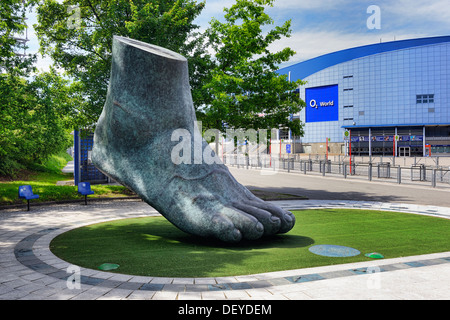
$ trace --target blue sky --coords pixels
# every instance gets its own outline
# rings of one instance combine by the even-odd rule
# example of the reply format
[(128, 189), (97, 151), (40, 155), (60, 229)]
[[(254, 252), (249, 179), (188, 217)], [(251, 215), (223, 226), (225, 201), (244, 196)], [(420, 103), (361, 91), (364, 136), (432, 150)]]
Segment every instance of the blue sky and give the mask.
[[(281, 25), (287, 20), (292, 20), (292, 36), (278, 41), (272, 45), (271, 50), (275, 51), (288, 46), (297, 52), (287, 65), (313, 58), (328, 53), (353, 47), (375, 43), (423, 37), (450, 35), (450, 0), (384, 0), (380, 1), (354, 0), (275, 0), (273, 7), (266, 10), (274, 20), (274, 25)], [(236, 0), (206, 0), (206, 7), (196, 22), (202, 29), (206, 28), (212, 17), (220, 19), (223, 15), (223, 8), (231, 6)], [(373, 14), (366, 11), (371, 4), (380, 7), (380, 29), (368, 29), (367, 21)], [(39, 46), (31, 28), (29, 36), (30, 53), (36, 52)], [(40, 59), (38, 67), (45, 70), (51, 62), (49, 59)], [(30, 16), (29, 24), (35, 23), (35, 19)]]

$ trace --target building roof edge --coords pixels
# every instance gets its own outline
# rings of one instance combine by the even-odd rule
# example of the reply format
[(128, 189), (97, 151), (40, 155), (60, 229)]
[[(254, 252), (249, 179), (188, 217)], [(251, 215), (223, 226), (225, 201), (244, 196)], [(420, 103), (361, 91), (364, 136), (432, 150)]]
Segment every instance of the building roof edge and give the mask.
[(450, 42), (450, 36), (439, 36), (437, 37), (432, 37), (411, 39), (394, 41), (374, 44), (351, 48), (326, 54), (321, 56), (285, 67), (278, 70), (278, 73), (288, 75), (291, 71), (291, 80), (295, 81), (299, 79), (304, 79), (309, 76), (326, 68), (352, 60), (368, 56), (386, 52), (422, 46), (442, 43), (446, 42)]

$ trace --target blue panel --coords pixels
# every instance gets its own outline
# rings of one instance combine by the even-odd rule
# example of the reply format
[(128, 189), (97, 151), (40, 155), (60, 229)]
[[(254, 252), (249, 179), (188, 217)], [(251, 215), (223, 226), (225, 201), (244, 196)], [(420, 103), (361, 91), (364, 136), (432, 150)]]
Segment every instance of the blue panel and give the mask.
[(330, 85), (332, 86), (327, 86), (311, 88), (307, 88), (305, 91), (306, 99), (306, 122), (314, 122), (337, 121), (339, 120), (339, 109), (338, 96), (339, 94), (338, 85)]
[(81, 182), (107, 182), (108, 178), (89, 161), (88, 157), (89, 153), (92, 149), (93, 145), (93, 133), (87, 132), (75, 131), (74, 136), (75, 153), (74, 154), (74, 180), (76, 185)]
[(79, 131), (75, 130), (74, 133), (74, 182), (76, 186), (80, 182), (79, 171), (80, 173), (79, 166), (80, 168), (79, 157), (80, 153), (79, 136)]
[(288, 144), (286, 146), (286, 153), (290, 154), (291, 152), (291, 146), (292, 145)]

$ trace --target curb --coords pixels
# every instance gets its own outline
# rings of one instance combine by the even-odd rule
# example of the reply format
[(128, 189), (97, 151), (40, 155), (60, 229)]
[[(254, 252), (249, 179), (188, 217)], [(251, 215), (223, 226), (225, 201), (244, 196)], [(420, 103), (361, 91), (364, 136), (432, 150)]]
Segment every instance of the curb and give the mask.
[[(76, 199), (74, 200), (63, 200), (44, 202), (38, 202), (32, 203), (31, 207), (56, 206), (54, 205), (69, 204), (84, 203), (84, 199)], [(136, 196), (132, 196), (134, 197), (125, 197), (103, 198), (88, 198), (88, 202), (105, 202), (109, 201), (132, 200), (140, 200), (140, 198)], [(21, 204), (3, 205), (0, 206), (0, 210), (17, 209), (19, 209), (25, 206), (26, 208), (26, 202), (25, 204)]]

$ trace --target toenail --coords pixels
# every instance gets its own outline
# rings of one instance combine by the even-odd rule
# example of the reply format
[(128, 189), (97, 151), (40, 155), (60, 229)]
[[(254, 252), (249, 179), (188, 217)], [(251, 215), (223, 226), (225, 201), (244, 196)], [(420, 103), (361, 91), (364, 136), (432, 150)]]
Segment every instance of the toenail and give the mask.
[(264, 231), (264, 227), (259, 221), (256, 226), (256, 230), (259, 232), (263, 232)]
[(234, 241), (239, 241), (241, 238), (242, 237), (240, 231), (238, 229), (234, 229), (232, 233), (232, 237)]

